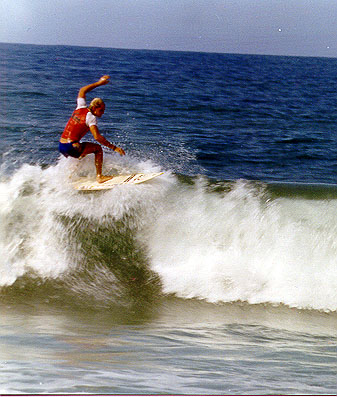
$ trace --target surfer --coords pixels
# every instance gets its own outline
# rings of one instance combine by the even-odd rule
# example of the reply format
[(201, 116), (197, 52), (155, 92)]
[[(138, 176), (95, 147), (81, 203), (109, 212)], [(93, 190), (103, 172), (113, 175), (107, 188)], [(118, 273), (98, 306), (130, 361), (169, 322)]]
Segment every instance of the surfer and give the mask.
[[(112, 144), (103, 136), (99, 132), (97, 125), (97, 117), (101, 117), (104, 113), (105, 109), (105, 105), (102, 99), (98, 98), (93, 99), (88, 108), (86, 102), (86, 94), (97, 87), (108, 84), (110, 76), (106, 75), (100, 78), (97, 82), (82, 87), (79, 91), (77, 99), (77, 107), (68, 122), (61, 136), (59, 143), (59, 151), (66, 157), (70, 156), (76, 158), (81, 159), (89, 154), (94, 153), (95, 157), (96, 179), (100, 184), (114, 177), (111, 175), (102, 175), (103, 159), (103, 152), (101, 144), (109, 148), (123, 156), (125, 153), (123, 149)], [(79, 142), (89, 130), (99, 144), (90, 142)]]

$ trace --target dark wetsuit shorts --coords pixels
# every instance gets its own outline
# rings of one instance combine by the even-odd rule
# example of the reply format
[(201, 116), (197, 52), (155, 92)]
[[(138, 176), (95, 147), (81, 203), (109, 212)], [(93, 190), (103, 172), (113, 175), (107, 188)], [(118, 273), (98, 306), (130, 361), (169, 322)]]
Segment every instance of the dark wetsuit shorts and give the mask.
[(74, 142), (70, 143), (61, 143), (60, 141), (59, 145), (59, 149), (60, 153), (64, 155), (66, 157), (70, 156), (75, 158), (79, 158), (83, 152), (85, 147), (85, 143)]

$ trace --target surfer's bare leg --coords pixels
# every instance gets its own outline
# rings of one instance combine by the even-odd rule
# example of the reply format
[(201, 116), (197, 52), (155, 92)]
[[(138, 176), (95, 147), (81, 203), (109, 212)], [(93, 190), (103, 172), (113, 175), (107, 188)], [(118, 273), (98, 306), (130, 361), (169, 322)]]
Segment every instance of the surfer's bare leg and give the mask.
[(85, 147), (80, 157), (78, 158), (80, 159), (86, 156), (86, 155), (94, 153), (95, 157), (96, 177), (97, 182), (102, 183), (113, 178), (113, 175), (102, 175), (103, 159), (103, 152), (102, 147), (98, 144), (89, 142), (85, 142)]

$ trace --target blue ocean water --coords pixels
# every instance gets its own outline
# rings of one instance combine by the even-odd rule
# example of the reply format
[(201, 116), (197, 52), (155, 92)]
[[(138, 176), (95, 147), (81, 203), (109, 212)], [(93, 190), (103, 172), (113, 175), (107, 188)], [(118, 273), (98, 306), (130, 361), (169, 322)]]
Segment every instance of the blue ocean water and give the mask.
[[(0, 199), (0, 287), (1, 393), (269, 394), (330, 394), (336, 392), (337, 266), (336, 103), (337, 59), (131, 50), (77, 47), (0, 44), (0, 132), (1, 136)], [(106, 192), (83, 193), (72, 190), (71, 181), (96, 174), (91, 155), (81, 161), (62, 158), (57, 151), (59, 137), (75, 105), (78, 89), (105, 74), (112, 76), (110, 84), (96, 89), (87, 97), (102, 96), (107, 110), (99, 122), (100, 132), (128, 153), (124, 158), (105, 149), (104, 171), (111, 173), (164, 171), (161, 177), (140, 186), (122, 186)]]

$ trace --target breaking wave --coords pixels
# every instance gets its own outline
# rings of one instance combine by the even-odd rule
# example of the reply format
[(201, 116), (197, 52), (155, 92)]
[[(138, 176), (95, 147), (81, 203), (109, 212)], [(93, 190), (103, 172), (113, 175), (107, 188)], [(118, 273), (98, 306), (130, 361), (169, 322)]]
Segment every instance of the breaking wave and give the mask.
[[(46, 168), (26, 164), (9, 177), (3, 177), (0, 187), (1, 245), (0, 273), (1, 299), (39, 299), (91, 306), (136, 305), (143, 306), (163, 296), (172, 295), (185, 299), (195, 298), (215, 303), (243, 301), (252, 304), (265, 303), (286, 305), (291, 307), (329, 311), (337, 311), (337, 195), (321, 186), (317, 195), (308, 187), (309, 196), (303, 193), (300, 188), (283, 186), (279, 188), (259, 182), (237, 181), (212, 181), (202, 176), (193, 178), (168, 172), (152, 181), (138, 186), (119, 186), (109, 191), (86, 193), (72, 190), (70, 180), (79, 176), (76, 161), (61, 159), (57, 165)], [(153, 163), (127, 163), (114, 164), (115, 172), (160, 171)], [(92, 162), (83, 160), (81, 173), (91, 173)]]

